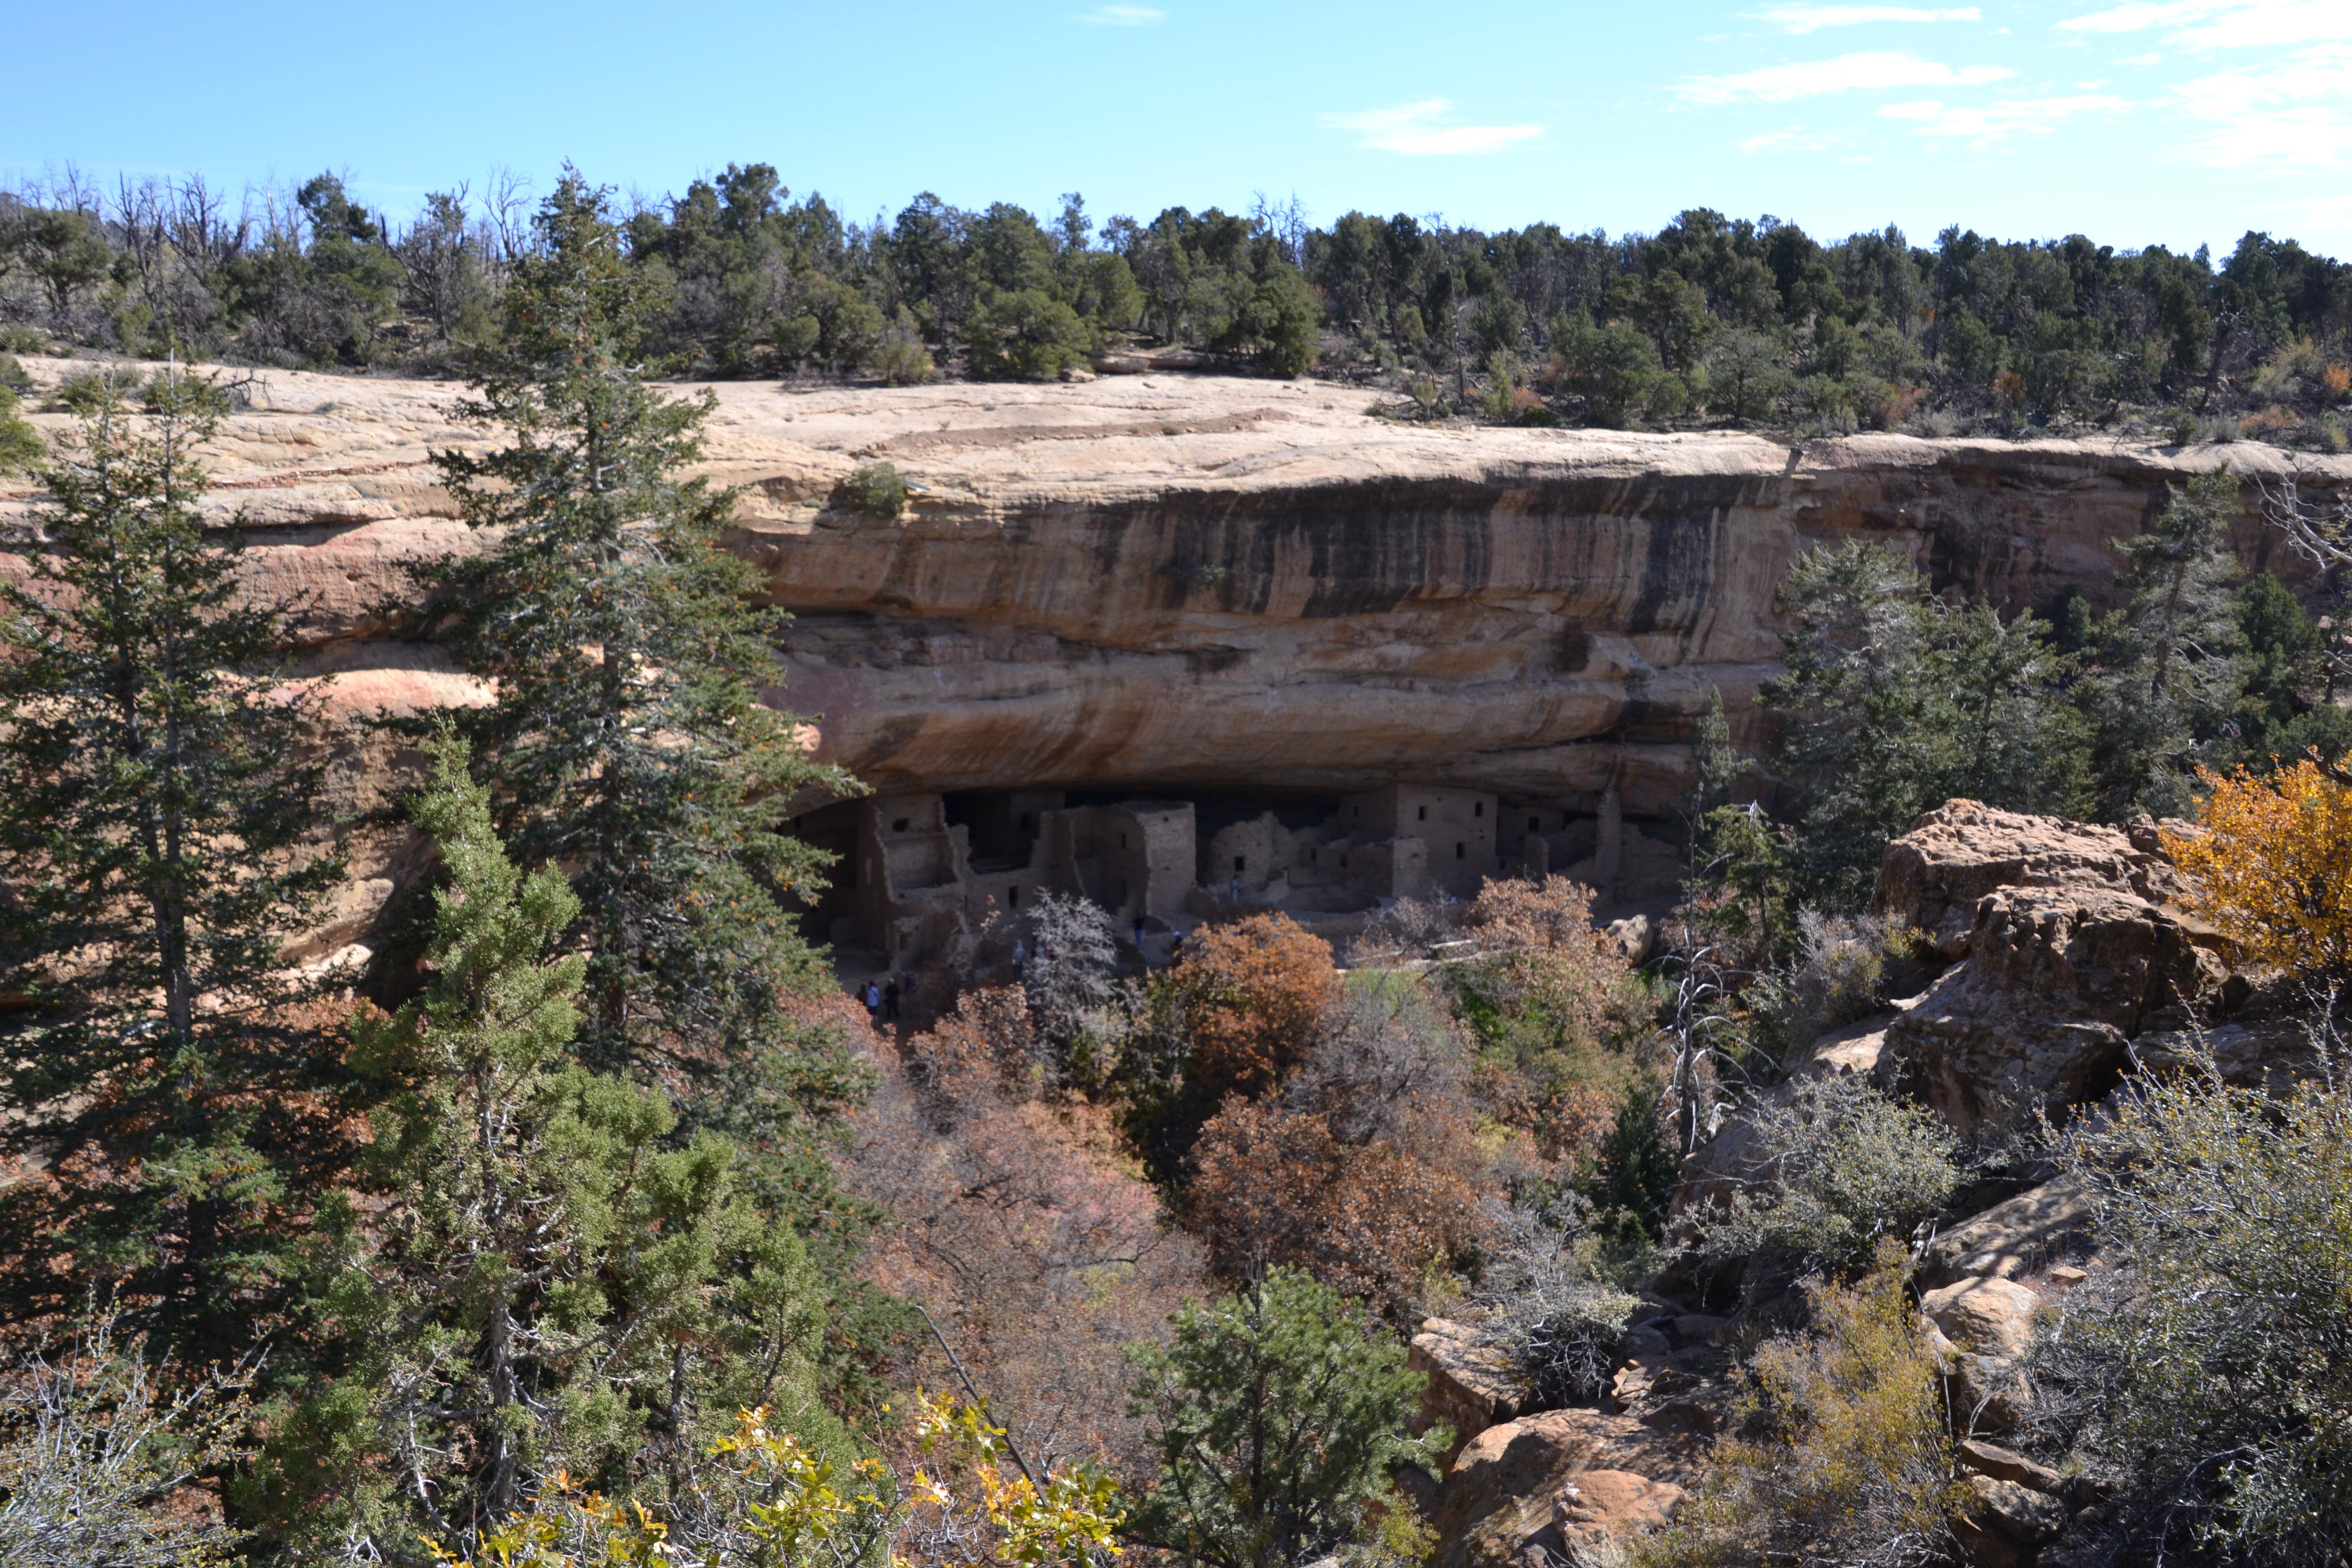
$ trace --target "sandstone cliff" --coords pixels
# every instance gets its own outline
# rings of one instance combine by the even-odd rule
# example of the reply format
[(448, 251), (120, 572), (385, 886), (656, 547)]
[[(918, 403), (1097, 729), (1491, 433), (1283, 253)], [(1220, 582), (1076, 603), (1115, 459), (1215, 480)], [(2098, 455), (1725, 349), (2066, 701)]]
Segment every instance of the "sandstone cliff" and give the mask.
[[(1775, 656), (1772, 595), (1791, 555), (1813, 542), (1874, 537), (1909, 552), (1946, 579), (2014, 605), (2045, 605), (2070, 586), (2101, 598), (2112, 586), (2108, 540), (2135, 531), (2183, 473), (2223, 464), (2327, 490), (2352, 478), (2352, 463), (2245, 445), (2179, 450), (2105, 442), (1927, 441), (1883, 434), (1791, 447), (1757, 437), (1426, 427), (1376, 417), (1374, 395), (1313, 383), (1157, 374), (1066, 385), (804, 391), (748, 382), (714, 386), (709, 471), (746, 489), (735, 546), (770, 573), (775, 597), (799, 616), (787, 638), (788, 702), (822, 715), (823, 751), (886, 790), (1159, 787), (1348, 790), (1409, 779), (1590, 810), (1612, 784), (1632, 816), (1663, 813), (1682, 788), (1690, 724), (1719, 686), (1737, 724)], [(460, 416), (457, 385), (265, 372), (213, 452), (217, 509), (247, 513), (270, 586), (307, 595), (313, 660), (341, 672), (347, 703), (414, 707), (468, 695), (431, 649), (384, 643), (373, 606), (401, 588), (401, 560), (472, 543), (428, 465), (429, 449), (487, 440)], [(825, 505), (830, 488), (861, 461), (892, 460), (918, 487), (908, 516), (885, 521)], [(29, 490), (0, 489), (0, 520), (22, 515)], [(2242, 542), (2253, 560), (2274, 548), (2250, 520)], [(49, 383), (71, 366), (33, 366)]]

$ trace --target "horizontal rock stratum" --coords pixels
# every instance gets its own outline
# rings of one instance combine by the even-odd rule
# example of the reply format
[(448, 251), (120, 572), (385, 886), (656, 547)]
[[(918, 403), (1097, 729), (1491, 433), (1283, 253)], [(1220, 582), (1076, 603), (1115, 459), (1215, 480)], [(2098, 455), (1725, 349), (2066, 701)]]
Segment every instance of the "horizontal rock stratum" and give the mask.
[[(1406, 779), (1587, 808), (1613, 784), (1629, 813), (1664, 813), (1684, 787), (1692, 725), (1717, 688), (1739, 726), (1777, 652), (1773, 595), (1792, 556), (1811, 544), (1877, 538), (1974, 593), (2045, 609), (2070, 586), (2102, 600), (2113, 593), (2112, 540), (2138, 531), (2186, 473), (2221, 465), (2328, 491), (2352, 477), (2352, 462), (2245, 445), (2179, 450), (2101, 440), (1991, 441), (1868, 435), (1799, 446), (1738, 432), (1664, 435), (1423, 426), (1380, 416), (1381, 395), (1326, 384), (1160, 374), (1072, 384), (814, 390), (755, 382), (715, 385), (707, 471), (744, 492), (732, 545), (767, 572), (776, 601), (793, 611), (781, 702), (820, 716), (823, 752), (886, 791), (1040, 788), (1347, 790)], [(247, 514), (268, 588), (306, 596), (310, 658), (342, 673), (345, 701), (403, 708), (478, 697), (432, 649), (386, 641), (377, 606), (403, 590), (399, 563), (422, 553), (475, 547), (430, 468), (429, 450), (496, 437), (459, 418), (457, 384), (263, 371), (210, 455), (217, 510)], [(892, 461), (918, 489), (907, 516), (889, 521), (828, 506), (832, 486), (863, 462)], [(33, 496), (21, 482), (0, 493), (0, 521), (20, 519)], [(2241, 540), (2250, 561), (2277, 549), (2250, 516)], [(46, 385), (78, 365), (31, 366)]]

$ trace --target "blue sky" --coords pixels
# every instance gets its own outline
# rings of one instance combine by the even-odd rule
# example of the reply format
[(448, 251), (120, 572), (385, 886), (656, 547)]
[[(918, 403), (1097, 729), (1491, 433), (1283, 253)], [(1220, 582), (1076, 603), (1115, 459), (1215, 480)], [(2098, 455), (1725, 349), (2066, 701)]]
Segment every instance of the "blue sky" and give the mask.
[(423, 193), (510, 166), (541, 186), (567, 157), (601, 182), (657, 194), (734, 161), (763, 160), (861, 218), (928, 188), (960, 205), (1010, 199), (1049, 213), (1061, 191), (1082, 191), (1096, 216), (1297, 196), (1318, 223), (1355, 206), (1495, 226), (1549, 219), (1570, 228), (1652, 229), (1693, 205), (1790, 219), (1826, 237), (1894, 222), (1922, 242), (1951, 222), (2012, 237), (2083, 232), (2117, 246), (2228, 244), (2259, 227), (2352, 257), (2352, 0), (2053, 0), (2045, 4), (1615, 3), (1286, 4), (1280, 0), (1108, 0), (811, 5), (793, 0), (673, 0), (668, 5), (416, 1), (399, 6), (85, 0), (74, 6), (15, 6), (0, 121), (0, 179), (76, 166), (91, 176), (199, 172), (233, 187), (338, 169), (365, 199), (404, 214)]

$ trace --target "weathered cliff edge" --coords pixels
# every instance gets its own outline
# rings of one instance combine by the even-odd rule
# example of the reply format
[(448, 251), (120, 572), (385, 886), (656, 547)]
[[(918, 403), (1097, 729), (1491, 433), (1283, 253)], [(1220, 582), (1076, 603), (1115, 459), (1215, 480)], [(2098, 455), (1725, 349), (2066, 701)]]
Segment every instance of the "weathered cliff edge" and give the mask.
[[(1059, 787), (1341, 790), (1410, 779), (1588, 809), (1613, 784), (1628, 813), (1663, 813), (1683, 788), (1690, 729), (1717, 687), (1738, 725), (1777, 649), (1772, 595), (1791, 556), (1812, 543), (1879, 538), (1973, 592), (2045, 608), (2070, 586), (2102, 600), (2113, 591), (2111, 540), (2137, 531), (2183, 475), (2220, 465), (2326, 492), (2352, 479), (2352, 462), (2247, 445), (2180, 450), (2100, 441), (1995, 442), (1863, 436), (1794, 448), (1757, 437), (1420, 427), (1373, 417), (1374, 396), (1319, 384), (1162, 375), (1070, 385), (810, 391), (742, 383), (716, 385), (708, 472), (745, 490), (734, 546), (768, 572), (776, 601), (794, 611), (782, 702), (822, 715), (822, 751), (886, 791)], [(474, 545), (428, 463), (431, 447), (482, 445), (491, 434), (462, 421), (457, 385), (266, 372), (213, 452), (215, 509), (246, 512), (268, 587), (307, 595), (311, 661), (343, 672), (342, 701), (404, 708), (465, 699), (470, 689), (430, 648), (386, 642), (375, 606), (401, 592), (403, 559)], [(892, 460), (919, 489), (907, 517), (887, 521), (826, 505), (832, 485), (862, 461)], [(2283, 553), (2250, 515), (2241, 542), (2251, 561)], [(21, 517), (31, 494), (0, 489), (0, 518)]]

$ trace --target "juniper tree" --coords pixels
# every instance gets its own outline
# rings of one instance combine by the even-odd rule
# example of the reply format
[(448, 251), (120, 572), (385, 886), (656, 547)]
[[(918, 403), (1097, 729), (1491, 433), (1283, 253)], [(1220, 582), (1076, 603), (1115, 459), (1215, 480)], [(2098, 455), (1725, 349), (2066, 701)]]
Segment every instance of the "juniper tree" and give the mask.
[(225, 1353), (268, 1316), (285, 1246), (284, 1209), (339, 1144), (319, 1091), (331, 1063), (289, 1015), (280, 951), (341, 871), (333, 855), (303, 852), (320, 788), (320, 727), (310, 696), (276, 684), (286, 637), (281, 608), (245, 602), (239, 531), (205, 529), (197, 505), (206, 483), (194, 449), (214, 430), (205, 389), (172, 377), (148, 392), (149, 417), (131, 416), (109, 380), (46, 472), (48, 499), (16, 541), (31, 574), (0, 593), (0, 984), (28, 1008), (0, 1067), (8, 1152), (39, 1157), (60, 1181), (19, 1183), (0, 1203), (0, 1310), (20, 1321), (73, 1308), (93, 1288), (119, 1291), (133, 1322), (173, 1350), (202, 1357)]
[(824, 1312), (799, 1240), (746, 1199), (739, 1152), (708, 1131), (681, 1140), (668, 1095), (572, 1059), (590, 955), (563, 950), (581, 901), (552, 866), (525, 876), (506, 855), (462, 743), (445, 734), (412, 815), (440, 847), (446, 875), (433, 914), (429, 990), (393, 1015), (364, 1011), (353, 1023), (352, 1069), (382, 1100), (356, 1190), (328, 1207), (315, 1261), (326, 1373), (285, 1413), (254, 1498), (281, 1539), (363, 1542), (390, 1557), (421, 1556), (419, 1533), (469, 1545), (560, 1469), (614, 1496), (658, 1494), (672, 1515), (690, 1507), (694, 1466), (740, 1409), (771, 1405), (800, 1434), (837, 1453), (846, 1439), (814, 1399), (812, 1365)]
[(824, 858), (779, 829), (785, 801), (803, 790), (851, 791), (845, 775), (811, 762), (795, 717), (761, 705), (761, 691), (780, 679), (771, 637), (783, 616), (752, 604), (758, 574), (718, 547), (736, 495), (679, 472), (700, 458), (712, 399), (669, 397), (647, 384), (645, 355), (662, 304), (656, 280), (625, 261), (605, 195), (569, 174), (536, 216), (538, 248), (518, 263), (503, 300), (502, 337), (482, 363), (466, 416), (511, 432), (511, 443), (485, 455), (443, 452), (436, 458), (467, 524), (498, 532), (485, 554), (435, 563), (423, 575), (456, 616), (453, 643), (469, 669), (498, 683), (478, 752), (520, 857), (563, 865), (580, 898), (572, 933), (588, 955), (577, 1054), (589, 1064), (660, 1077), (683, 1089), (703, 1116), (772, 1129), (838, 1102), (852, 1082), (839, 1050), (792, 1034), (777, 1010), (786, 994), (817, 984), (820, 965), (782, 901), (817, 888)]
[(1405, 1431), (1424, 1379), (1406, 1367), (1402, 1348), (1300, 1270), (1276, 1267), (1231, 1298), (1179, 1310), (1168, 1346), (1145, 1343), (1130, 1351), (1139, 1373), (1132, 1394), (1134, 1413), (1145, 1418), (1159, 1463), (1158, 1480), (1138, 1502), (1128, 1533), (1135, 1540), (1213, 1568), (1290, 1568), (1368, 1537), (1382, 1517), (1405, 1509), (1391, 1478), (1404, 1464), (1430, 1468), (1451, 1441), (1443, 1426), (1413, 1437)]
[(2119, 581), (2130, 597), (2102, 626), (2097, 675), (2089, 685), (2090, 710), (2096, 728), (2094, 763), (2103, 813), (2116, 820), (2138, 809), (2179, 816), (2189, 810), (2194, 770), (2228, 749), (2246, 669), (2243, 633), (2229, 585), (2237, 570), (2228, 534), (2239, 481), (2225, 472), (2213, 472), (2174, 491), (2152, 530), (2114, 544), (2126, 561)]

